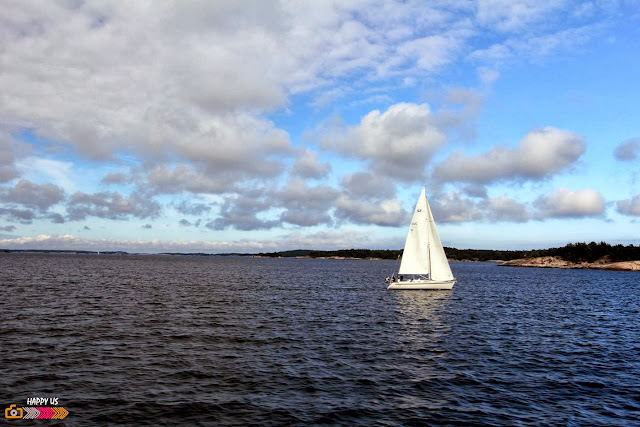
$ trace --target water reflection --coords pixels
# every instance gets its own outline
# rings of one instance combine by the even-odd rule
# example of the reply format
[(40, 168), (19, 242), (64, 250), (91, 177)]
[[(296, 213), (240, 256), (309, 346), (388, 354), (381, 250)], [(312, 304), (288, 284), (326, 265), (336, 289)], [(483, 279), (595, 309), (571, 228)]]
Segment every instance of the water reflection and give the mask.
[(450, 394), (441, 390), (442, 381), (450, 380), (454, 375), (446, 366), (446, 362), (449, 352), (446, 346), (447, 338), (451, 329), (451, 325), (447, 324), (445, 315), (450, 308), (453, 291), (399, 291), (392, 294), (395, 305), (394, 310), (397, 316), (397, 343), (402, 356), (396, 360), (398, 370), (400, 370), (411, 392), (403, 396), (401, 406), (409, 408), (419, 407), (431, 410), (437, 410), (450, 404)]
[(441, 315), (448, 305), (453, 293), (450, 289), (440, 291), (395, 291), (394, 296), (397, 303), (397, 310), (409, 321), (427, 321), (435, 323), (441, 322)]

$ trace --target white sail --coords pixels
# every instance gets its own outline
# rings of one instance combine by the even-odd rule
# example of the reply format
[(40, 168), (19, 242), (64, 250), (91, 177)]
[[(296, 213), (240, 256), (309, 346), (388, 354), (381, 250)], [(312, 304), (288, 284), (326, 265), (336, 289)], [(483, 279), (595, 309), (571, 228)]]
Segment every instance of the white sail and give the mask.
[(436, 229), (436, 225), (423, 188), (418, 199), (411, 222), (404, 249), (399, 274), (406, 275), (428, 275), (430, 280), (445, 281), (454, 280), (453, 275)]
[(430, 275), (430, 279), (435, 280), (453, 280), (453, 275), (437, 231), (436, 226), (428, 201), (425, 200), (427, 211), (427, 221), (429, 225), (429, 247), (431, 267)]
[(426, 238), (429, 231), (427, 219), (427, 206), (426, 202), (425, 189), (423, 188), (414, 210), (405, 244), (400, 267), (399, 274), (408, 274), (425, 275), (429, 274), (430, 262), (428, 242)]

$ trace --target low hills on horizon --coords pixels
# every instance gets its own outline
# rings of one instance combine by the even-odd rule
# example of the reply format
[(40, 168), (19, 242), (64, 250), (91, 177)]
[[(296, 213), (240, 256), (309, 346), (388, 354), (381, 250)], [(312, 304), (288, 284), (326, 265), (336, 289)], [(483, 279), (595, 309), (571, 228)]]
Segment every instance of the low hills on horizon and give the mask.
[[(570, 262), (593, 262), (607, 256), (612, 262), (640, 260), (640, 246), (629, 245), (625, 246), (619, 244), (613, 246), (605, 242), (595, 243), (570, 243), (562, 247), (532, 250), (497, 250), (444, 248), (447, 258), (452, 261), (508, 261), (526, 258), (551, 257), (557, 257)], [(348, 249), (328, 251), (308, 250), (299, 249), (295, 250), (256, 254), (253, 256), (264, 257), (281, 257), (332, 258), (379, 259), (397, 260), (401, 257), (403, 250), (381, 250), (359, 249)]]
[[(628, 245), (611, 245), (605, 242), (595, 243), (597, 242), (583, 243), (570, 243), (562, 247), (554, 248), (530, 250), (500, 250), (443, 248), (449, 260), (454, 261), (509, 261), (519, 259), (546, 257), (557, 257), (569, 262), (594, 262), (606, 256), (611, 262), (640, 260), (640, 246)], [(314, 258), (379, 259), (396, 260), (401, 257), (403, 250), (346, 249), (325, 251), (306, 249), (293, 250), (254, 254), (248, 253), (174, 253), (161, 253), (157, 255), (192, 256), (244, 256), (278, 258), (293, 258), (297, 257)], [(124, 251), (55, 250), (51, 249), (0, 249), (0, 252), (10, 253), (14, 252), (95, 254), (110, 255), (130, 255)]]

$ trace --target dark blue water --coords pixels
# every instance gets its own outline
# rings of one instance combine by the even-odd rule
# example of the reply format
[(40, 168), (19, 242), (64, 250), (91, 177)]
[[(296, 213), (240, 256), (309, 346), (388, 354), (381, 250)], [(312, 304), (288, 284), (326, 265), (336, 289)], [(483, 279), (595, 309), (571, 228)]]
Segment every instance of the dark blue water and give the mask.
[(121, 424), (282, 425), (300, 424), (391, 425), (457, 424), (516, 425), (640, 425), (640, 273), (498, 267), (488, 263), (451, 263), (458, 282), (452, 291), (387, 291), (383, 279), (395, 269), (395, 262), (377, 261), (140, 256), (0, 254), (1, 317), (0, 334), (0, 404), (25, 406), (29, 397), (55, 397), (70, 413), (61, 425)]

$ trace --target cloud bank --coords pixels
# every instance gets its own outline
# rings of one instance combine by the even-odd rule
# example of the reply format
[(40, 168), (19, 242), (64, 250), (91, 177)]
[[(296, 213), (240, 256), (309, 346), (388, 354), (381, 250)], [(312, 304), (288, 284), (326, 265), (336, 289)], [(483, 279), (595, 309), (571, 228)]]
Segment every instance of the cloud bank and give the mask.
[(550, 127), (546, 127), (528, 132), (516, 148), (510, 149), (501, 145), (496, 146), (486, 153), (474, 156), (467, 156), (461, 151), (457, 151), (436, 166), (433, 176), (442, 181), (453, 181), (486, 184), (503, 180), (537, 180), (549, 177), (571, 167), (586, 150), (586, 145), (582, 137), (571, 132)]
[[(338, 236), (368, 237), (353, 230), (376, 227), (383, 232), (406, 224), (417, 187), (427, 184), (440, 223), (518, 223), (549, 218), (605, 217), (606, 205), (599, 189), (570, 190), (556, 180), (574, 173), (587, 151), (588, 138), (571, 130), (558, 129), (555, 120), (520, 124), (513, 144), (501, 144), (499, 132), (478, 143), (479, 121), (508, 65), (571, 52), (604, 34), (607, 19), (620, 15), (621, 5), (492, 1), (427, 3), (410, 1), (304, 2), (238, 0), (233, 2), (155, 2), (115, 3), (34, 1), (6, 3), (0, 21), (0, 88), (0, 230), (16, 237), (5, 241), (11, 245), (58, 245), (98, 247), (102, 239), (84, 240), (69, 234), (73, 230), (99, 235), (95, 222), (131, 223), (139, 236), (197, 233), (199, 237), (183, 245), (204, 248), (210, 236), (223, 242), (210, 248), (236, 250), (234, 240), (251, 249), (269, 245), (252, 234), (280, 236), (284, 245), (333, 238), (334, 245), (354, 243)], [(631, 162), (640, 154), (638, 138), (630, 138), (613, 150), (616, 160)], [(109, 240), (115, 247), (181, 247), (182, 243), (147, 243)], [(529, 201), (500, 185), (520, 185), (539, 183)], [(636, 199), (617, 201), (618, 213), (636, 216)]]

